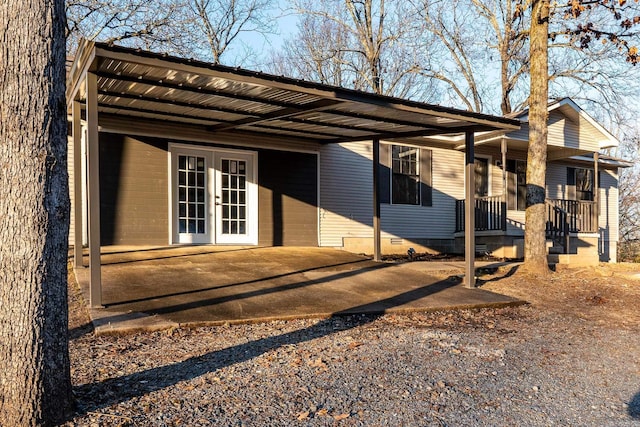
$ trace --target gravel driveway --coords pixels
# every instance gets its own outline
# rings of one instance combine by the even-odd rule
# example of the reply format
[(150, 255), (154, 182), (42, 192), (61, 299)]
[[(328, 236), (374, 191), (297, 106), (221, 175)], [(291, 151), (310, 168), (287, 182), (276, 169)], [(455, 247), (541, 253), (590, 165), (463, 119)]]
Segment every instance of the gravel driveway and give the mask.
[(67, 425), (90, 426), (117, 425), (154, 426), (289, 426), (294, 425), (365, 426), (555, 425), (622, 426), (640, 425), (640, 329), (637, 324), (623, 327), (529, 306), (509, 308), (407, 315), (357, 316), (324, 320), (300, 320), (186, 330), (180, 329), (115, 337), (93, 335), (72, 310), (72, 374), (79, 413)]

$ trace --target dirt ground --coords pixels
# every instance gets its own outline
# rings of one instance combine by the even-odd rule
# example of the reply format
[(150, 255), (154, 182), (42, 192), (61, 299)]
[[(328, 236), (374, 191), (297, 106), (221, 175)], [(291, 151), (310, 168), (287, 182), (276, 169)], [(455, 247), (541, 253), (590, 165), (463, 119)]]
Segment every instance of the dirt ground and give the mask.
[(640, 323), (640, 264), (625, 263), (613, 264), (603, 263), (595, 267), (571, 268), (560, 268), (546, 279), (532, 275), (518, 274), (515, 268), (506, 267), (494, 272), (479, 272), (479, 283), (481, 288), (522, 299), (530, 303), (541, 310), (551, 311), (615, 327), (638, 327)]

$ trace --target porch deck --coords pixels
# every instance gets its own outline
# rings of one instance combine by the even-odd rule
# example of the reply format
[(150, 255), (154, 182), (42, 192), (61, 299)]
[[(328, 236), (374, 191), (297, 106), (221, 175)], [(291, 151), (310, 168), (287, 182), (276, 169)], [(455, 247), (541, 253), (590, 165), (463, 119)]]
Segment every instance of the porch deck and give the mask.
[[(97, 333), (170, 328), (176, 326), (212, 325), (296, 318), (323, 318), (343, 314), (407, 312), (514, 305), (523, 302), (509, 297), (477, 289), (468, 289), (460, 283), (464, 268), (463, 262), (418, 262), (398, 264), (373, 262), (368, 258), (343, 251), (324, 248), (274, 247), (263, 248), (249, 247), (193, 246), (189, 247), (102, 247), (103, 308), (90, 310)], [(89, 269), (76, 269), (77, 280), (88, 302)], [(491, 263), (478, 263), (478, 268)]]

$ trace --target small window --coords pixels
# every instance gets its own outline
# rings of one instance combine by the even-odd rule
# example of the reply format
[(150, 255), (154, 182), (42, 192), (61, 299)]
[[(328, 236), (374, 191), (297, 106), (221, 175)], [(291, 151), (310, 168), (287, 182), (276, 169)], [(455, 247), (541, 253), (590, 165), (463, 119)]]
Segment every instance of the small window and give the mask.
[(419, 148), (396, 145), (392, 145), (392, 204), (399, 204), (420, 205), (420, 170)]
[(487, 158), (482, 158), (476, 157), (474, 160), (475, 168), (474, 166), (475, 178), (475, 197), (485, 197), (489, 195), (489, 162)]
[(527, 163), (524, 161), (516, 161), (516, 171), (517, 193), (516, 197), (517, 203), (517, 210), (522, 211), (526, 211), (526, 198), (527, 194), (526, 181), (526, 175)]
[(592, 169), (575, 168), (575, 175), (576, 200), (590, 201), (594, 200), (593, 194), (594, 182), (594, 175)]

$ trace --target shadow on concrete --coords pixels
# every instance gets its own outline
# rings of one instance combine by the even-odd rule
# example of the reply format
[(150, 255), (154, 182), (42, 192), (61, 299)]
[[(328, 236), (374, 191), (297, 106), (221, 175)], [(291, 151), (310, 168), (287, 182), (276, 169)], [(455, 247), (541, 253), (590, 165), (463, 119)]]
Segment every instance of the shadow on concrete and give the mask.
[(191, 358), (180, 362), (91, 383), (74, 387), (74, 394), (78, 400), (78, 410), (75, 416), (82, 416), (89, 412), (98, 410), (175, 385), (238, 363), (245, 362), (275, 349), (288, 345), (295, 345), (330, 335), (334, 333), (359, 327), (372, 322), (381, 316), (381, 313), (363, 315), (350, 315), (354, 313), (361, 313), (382, 307), (391, 308), (459, 284), (459, 280), (450, 278), (418, 289), (409, 291), (375, 303), (356, 306), (333, 314), (330, 318), (321, 320), (312, 326), (275, 336), (263, 338)]
[[(319, 271), (324, 269), (348, 265), (366, 263), (370, 263), (370, 260), (361, 260), (330, 264), (285, 273), (246, 281), (209, 287), (177, 292), (168, 294), (156, 295), (142, 298), (118, 301), (113, 303), (105, 304), (105, 308), (110, 308), (125, 304), (132, 304), (167, 298), (190, 295), (215, 290), (257, 283), (284, 278), (313, 271)], [(249, 292), (245, 294), (240, 294), (222, 302), (235, 299), (239, 299), (259, 295), (306, 286), (308, 284), (315, 284), (350, 276), (357, 273), (365, 271), (369, 271), (390, 266), (388, 264), (376, 264), (356, 270), (327, 277), (326, 279), (314, 281), (304, 282), (300, 284), (289, 285), (278, 288), (265, 289), (259, 293)]]
[[(232, 252), (248, 251), (256, 248), (238, 248), (221, 250), (217, 249), (207, 250), (203, 250), (201, 246), (196, 245), (191, 247), (195, 250), (190, 251), (185, 247), (184, 251), (178, 254), (171, 255), (167, 255), (165, 251), (170, 250), (180, 249), (184, 248), (180, 246), (174, 247), (167, 247), (133, 250), (128, 250), (108, 252), (101, 249), (101, 266), (105, 266), (134, 263), (148, 261), (156, 261), (208, 255), (225, 254)], [(149, 253), (149, 256), (141, 257), (132, 257), (128, 259), (126, 257), (127, 254), (136, 254), (139, 253)], [(84, 265), (88, 265), (89, 254), (83, 254), (83, 259)], [(115, 257), (115, 260), (109, 260), (109, 257)], [(158, 254), (153, 255), (154, 252)]]
[[(371, 264), (365, 267), (347, 271), (341, 272), (317, 279), (309, 280), (272, 287), (268, 287), (235, 294), (210, 298), (196, 300), (183, 303), (165, 306), (153, 309), (139, 310), (142, 313), (149, 315), (165, 315), (173, 313), (182, 312), (192, 309), (201, 308), (238, 300), (281, 292), (329, 282), (355, 276), (370, 271), (378, 270), (390, 267), (393, 264)], [(130, 318), (131, 314), (128, 313), (100, 318), (100, 324), (116, 323)], [(276, 278), (288, 276), (296, 273), (287, 273), (275, 277), (258, 279), (236, 284), (224, 285), (221, 287), (239, 286), (245, 284), (249, 284), (272, 280)], [(432, 284), (421, 289), (427, 290), (421, 296), (425, 296), (436, 292), (427, 289), (436, 285)], [(200, 289), (178, 294), (180, 295), (203, 292), (208, 289)], [(365, 262), (370, 262), (367, 260), (336, 264), (335, 266)], [(308, 269), (308, 271), (332, 267), (330, 266), (324, 266), (319, 268)], [(445, 288), (441, 287), (436, 289), (439, 291)], [(379, 304), (384, 301), (379, 301), (374, 304)], [(208, 290), (220, 289), (215, 287)], [(142, 303), (149, 299), (144, 298)], [(457, 284), (453, 282), (450, 286)], [(118, 305), (123, 305), (126, 303), (122, 303)]]
[(633, 419), (640, 420), (640, 390), (639, 392), (635, 394), (633, 398), (630, 402), (628, 408), (628, 413)]
[[(497, 281), (513, 276), (517, 271), (521, 265), (514, 265), (503, 275), (494, 277), (485, 280), (480, 277), (477, 279), (476, 286), (481, 287), (486, 283)], [(487, 271), (491, 274), (498, 270), (500, 266), (496, 267), (492, 266), (489, 266), (476, 269), (476, 274), (479, 276), (483, 271)]]

